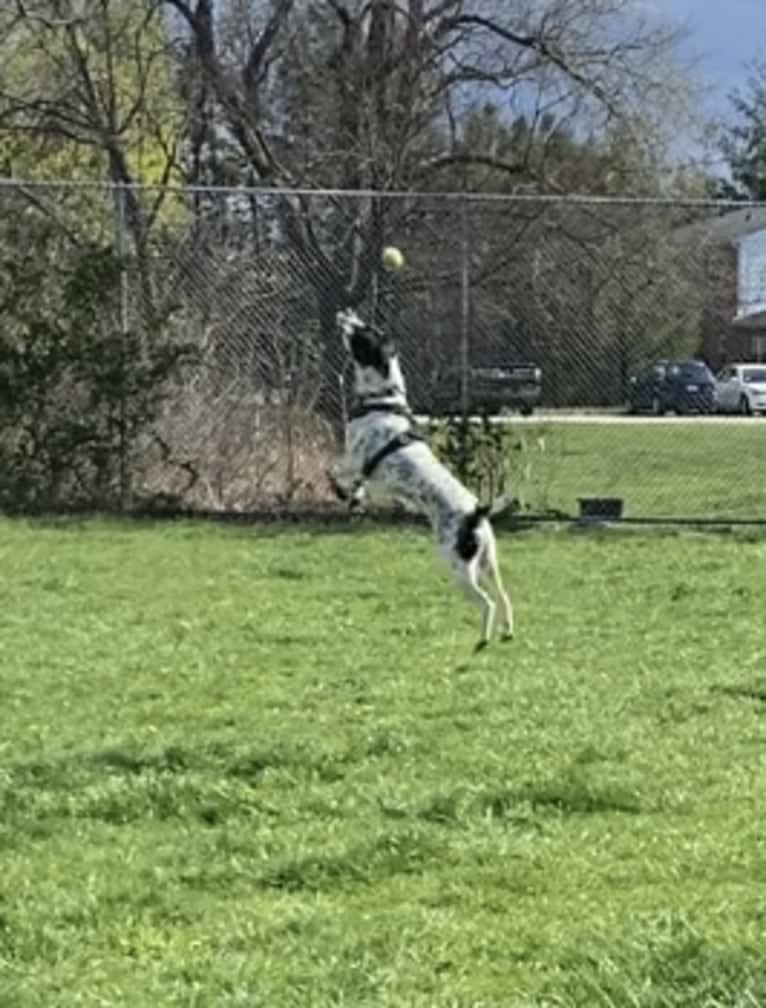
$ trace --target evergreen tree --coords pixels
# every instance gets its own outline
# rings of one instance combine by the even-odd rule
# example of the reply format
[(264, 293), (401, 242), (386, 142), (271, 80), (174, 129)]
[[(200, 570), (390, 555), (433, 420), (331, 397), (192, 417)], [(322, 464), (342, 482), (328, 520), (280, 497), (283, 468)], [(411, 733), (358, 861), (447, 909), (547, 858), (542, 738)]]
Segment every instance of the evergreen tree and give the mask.
[(724, 140), (724, 151), (731, 173), (731, 180), (721, 180), (722, 195), (734, 198), (757, 200), (766, 200), (766, 60), (759, 60), (752, 67), (745, 92), (737, 92), (731, 96), (731, 104), (737, 121), (728, 128)]

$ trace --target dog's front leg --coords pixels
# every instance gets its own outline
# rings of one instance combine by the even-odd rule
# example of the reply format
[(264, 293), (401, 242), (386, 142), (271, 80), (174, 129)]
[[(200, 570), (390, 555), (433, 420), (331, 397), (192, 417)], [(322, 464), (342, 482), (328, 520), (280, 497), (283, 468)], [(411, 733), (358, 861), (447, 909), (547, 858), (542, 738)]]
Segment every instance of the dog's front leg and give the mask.
[(360, 510), (363, 506), (365, 491), (364, 480), (356, 467), (352, 464), (350, 459), (346, 456), (334, 465), (327, 473), (328, 479), (338, 499), (349, 504), (350, 510)]

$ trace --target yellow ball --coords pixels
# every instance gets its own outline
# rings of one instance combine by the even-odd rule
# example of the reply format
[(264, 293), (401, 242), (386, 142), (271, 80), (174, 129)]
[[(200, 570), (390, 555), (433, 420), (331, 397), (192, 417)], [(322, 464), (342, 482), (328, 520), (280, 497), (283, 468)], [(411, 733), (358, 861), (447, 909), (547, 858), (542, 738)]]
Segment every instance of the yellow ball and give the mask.
[(404, 265), (404, 258), (402, 253), (396, 246), (387, 246), (383, 251), (382, 258), (383, 264), (386, 270), (393, 271), (400, 270)]

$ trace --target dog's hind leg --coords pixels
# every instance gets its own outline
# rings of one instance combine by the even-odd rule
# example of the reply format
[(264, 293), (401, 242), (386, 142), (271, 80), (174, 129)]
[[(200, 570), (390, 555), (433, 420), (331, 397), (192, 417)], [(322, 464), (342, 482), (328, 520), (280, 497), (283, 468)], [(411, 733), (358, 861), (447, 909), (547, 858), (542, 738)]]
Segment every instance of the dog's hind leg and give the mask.
[(497, 558), (496, 544), (493, 536), (491, 540), (487, 542), (483, 558), (486, 571), (491, 578), (497, 597), (502, 605), (504, 618), (503, 623), (503, 639), (508, 640), (512, 639), (514, 634), (514, 625), (512, 601), (503, 584)]
[(453, 565), (453, 570), (457, 581), (467, 599), (482, 608), (482, 636), (475, 649), (476, 651), (480, 651), (488, 645), (491, 639), (495, 615), (496, 605), (492, 598), (481, 586), (479, 582), (479, 558), (477, 554), (471, 561)]

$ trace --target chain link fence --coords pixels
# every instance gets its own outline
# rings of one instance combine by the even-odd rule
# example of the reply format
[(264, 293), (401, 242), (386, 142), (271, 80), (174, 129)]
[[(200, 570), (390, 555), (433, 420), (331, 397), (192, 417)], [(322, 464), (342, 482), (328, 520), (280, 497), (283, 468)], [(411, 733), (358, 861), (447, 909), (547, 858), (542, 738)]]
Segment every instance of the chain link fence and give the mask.
[[(483, 496), (508, 491), (528, 517), (576, 516), (579, 497), (622, 498), (626, 518), (728, 522), (766, 520), (766, 424), (756, 418), (709, 415), (657, 416), (655, 396), (644, 397), (647, 369), (661, 360), (701, 358), (715, 371), (728, 362), (766, 357), (766, 323), (756, 309), (766, 298), (766, 262), (743, 264), (740, 240), (766, 229), (764, 208), (717, 204), (412, 193), (399, 194), (136, 188), (4, 181), (0, 188), (0, 503), (8, 511), (87, 506), (121, 510), (161, 506), (206, 511), (324, 508), (331, 503), (325, 474), (340, 448), (351, 374), (334, 328), (335, 311), (349, 304), (396, 334), (414, 409), (432, 426), (433, 444)], [(507, 393), (506, 374), (513, 366), (527, 416), (486, 403), (487, 379)], [(380, 268), (380, 248), (389, 242), (403, 249), (407, 267), (392, 274)]]

